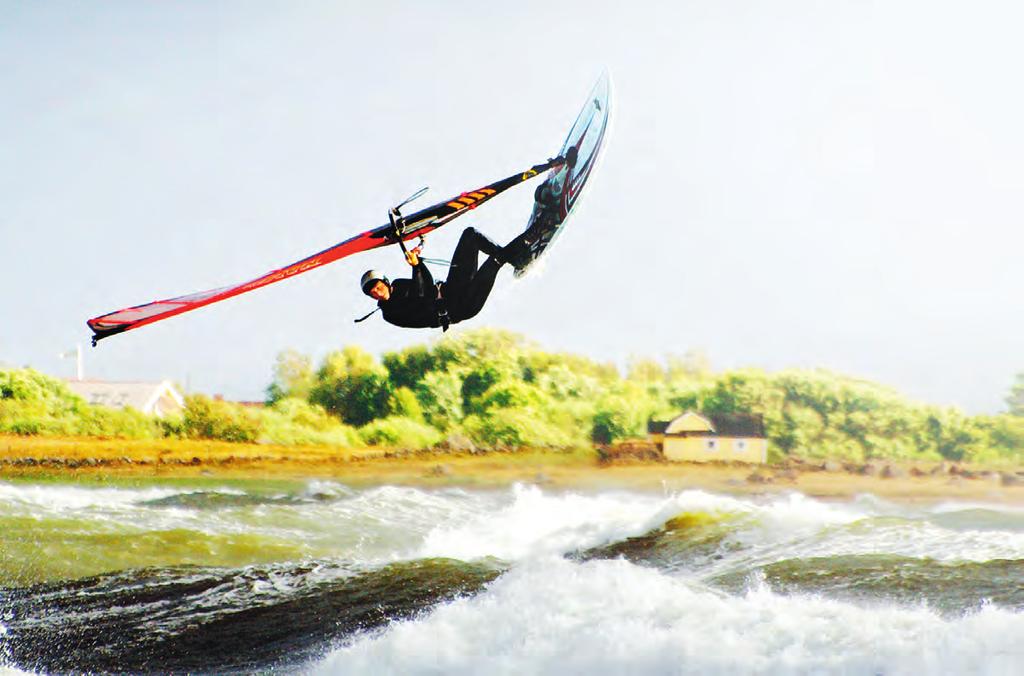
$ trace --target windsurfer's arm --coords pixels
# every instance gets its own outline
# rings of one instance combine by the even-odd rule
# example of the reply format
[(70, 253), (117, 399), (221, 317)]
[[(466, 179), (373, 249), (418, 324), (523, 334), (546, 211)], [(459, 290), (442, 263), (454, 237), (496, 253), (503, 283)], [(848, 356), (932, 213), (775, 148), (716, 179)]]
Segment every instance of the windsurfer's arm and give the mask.
[(423, 297), (428, 295), (428, 290), (434, 289), (434, 281), (429, 270), (423, 262), (418, 257), (414, 250), (406, 253), (407, 260), (413, 267), (412, 282), (413, 280), (413, 294)]

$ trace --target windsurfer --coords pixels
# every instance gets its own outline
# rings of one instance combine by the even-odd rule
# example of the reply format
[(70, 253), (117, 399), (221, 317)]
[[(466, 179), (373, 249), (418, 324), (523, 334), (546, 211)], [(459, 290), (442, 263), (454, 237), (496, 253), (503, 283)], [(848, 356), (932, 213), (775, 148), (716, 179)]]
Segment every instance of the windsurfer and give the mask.
[[(498, 272), (503, 265), (522, 256), (530, 243), (530, 231), (522, 233), (503, 248), (472, 227), (468, 227), (463, 231), (452, 258), (449, 273), (445, 281), (437, 283), (415, 249), (406, 252), (406, 260), (412, 268), (412, 278), (391, 281), (379, 271), (369, 270), (361, 277), (360, 286), (365, 294), (376, 300), (383, 317), (389, 323), (406, 328), (442, 327), (445, 331), (450, 324), (472, 318), (482, 309), (492, 289)], [(488, 256), (482, 265), (478, 265), (480, 252)]]

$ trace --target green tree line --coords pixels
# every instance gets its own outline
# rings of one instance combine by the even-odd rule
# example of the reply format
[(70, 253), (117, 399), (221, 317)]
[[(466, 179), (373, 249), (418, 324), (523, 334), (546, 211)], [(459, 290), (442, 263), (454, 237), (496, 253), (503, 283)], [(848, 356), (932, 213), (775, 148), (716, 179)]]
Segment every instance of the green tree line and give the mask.
[(860, 461), (876, 458), (982, 461), (1020, 461), (1024, 456), (1024, 410), (1013, 401), (1024, 400), (1024, 377), (1008, 397), (1009, 414), (970, 417), (956, 409), (912, 402), (890, 388), (822, 370), (791, 370), (774, 373), (749, 368), (715, 373), (699, 351), (662, 360), (634, 359), (623, 369), (573, 354), (547, 352), (522, 336), (489, 328), (446, 335), (436, 341), (376, 356), (354, 345), (329, 353), (316, 365), (311, 357), (289, 349), (277, 355), (265, 408), (257, 409), (191, 395), (181, 418), (158, 420), (130, 410), (120, 411), (90, 406), (70, 392), (62, 382), (29, 370), (0, 371), (0, 432), (142, 438), (178, 437), (344, 446), (382, 445), (421, 450), (442, 444), (491, 450), (578, 448), (644, 437), (649, 419), (666, 420), (689, 408), (709, 414), (745, 412), (764, 416), (771, 457), (833, 458)]

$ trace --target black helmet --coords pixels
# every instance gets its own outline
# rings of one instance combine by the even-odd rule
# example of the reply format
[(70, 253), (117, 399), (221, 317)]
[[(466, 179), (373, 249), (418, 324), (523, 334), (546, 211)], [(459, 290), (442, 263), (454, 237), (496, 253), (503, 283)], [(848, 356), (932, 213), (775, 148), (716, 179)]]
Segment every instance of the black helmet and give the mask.
[(360, 282), (360, 286), (364, 294), (369, 295), (369, 291), (378, 281), (382, 281), (390, 287), (389, 279), (383, 274), (378, 271), (372, 269), (365, 272), (362, 276)]

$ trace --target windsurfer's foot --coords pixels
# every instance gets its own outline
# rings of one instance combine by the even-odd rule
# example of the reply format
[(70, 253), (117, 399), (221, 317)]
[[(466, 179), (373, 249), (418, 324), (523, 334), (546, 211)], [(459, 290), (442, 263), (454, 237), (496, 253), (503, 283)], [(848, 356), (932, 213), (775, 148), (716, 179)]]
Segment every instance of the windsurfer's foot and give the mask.
[(531, 229), (528, 229), (509, 242), (502, 250), (501, 258), (502, 262), (518, 265), (528, 258), (532, 244), (538, 239), (538, 234)]
[(528, 227), (519, 237), (523, 238), (527, 244), (531, 244), (540, 239), (545, 229), (541, 219), (537, 219), (532, 221)]

